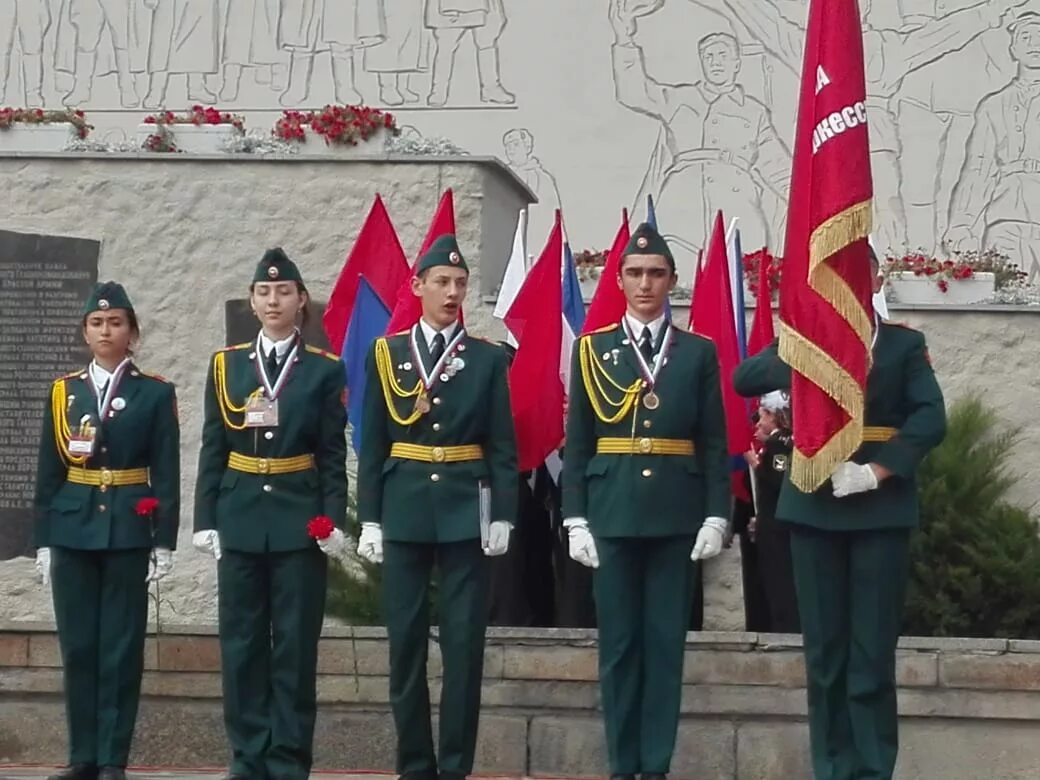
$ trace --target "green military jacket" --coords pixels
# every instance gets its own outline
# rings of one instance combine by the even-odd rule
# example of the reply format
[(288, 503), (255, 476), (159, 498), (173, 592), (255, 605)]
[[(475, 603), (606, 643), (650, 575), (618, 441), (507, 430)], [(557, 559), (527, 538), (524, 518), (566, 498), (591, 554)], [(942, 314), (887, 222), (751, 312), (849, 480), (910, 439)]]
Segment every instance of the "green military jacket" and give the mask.
[[(731, 503), (726, 430), (716, 349), (710, 340), (673, 327), (669, 329), (671, 346), (654, 388), (660, 402), (657, 410), (648, 410), (639, 400), (623, 418), (610, 424), (598, 415), (589, 396), (595, 394), (607, 417), (618, 409), (604, 403), (599, 386), (605, 386), (609, 397), (616, 401), (621, 395), (613, 386), (630, 387), (641, 378), (637, 357), (622, 328), (616, 325), (582, 337), (574, 347), (562, 479), (562, 508), (564, 518), (585, 517), (593, 534), (600, 537), (653, 537), (696, 534), (707, 516), (729, 517)], [(692, 441), (694, 455), (620, 454), (597, 454), (597, 440), (605, 437), (637, 440), (647, 437)], [(590, 366), (582, 367), (582, 342), (588, 342), (590, 356), (609, 377), (593, 381)]]
[[(873, 350), (873, 365), (867, 379), (865, 422), (866, 427), (896, 428), (898, 432), (889, 441), (864, 443), (850, 459), (857, 463), (877, 463), (893, 473), (874, 491), (836, 498), (829, 480), (814, 493), (804, 493), (790, 484), (789, 473), (784, 481), (776, 514), (778, 519), (824, 529), (845, 531), (910, 527), (918, 525), (918, 502), (915, 475), (918, 466), (927, 453), (941, 442), (945, 435), (946, 421), (944, 399), (930, 364), (924, 334), (906, 327), (880, 322)], [(734, 373), (735, 387), (742, 396), (753, 397), (778, 389), (789, 389), (791, 382), (791, 369), (778, 357), (778, 343), (774, 343), (759, 354), (743, 362)]]
[[(518, 480), (516, 444), (508, 387), (508, 355), (501, 346), (464, 334), (453, 355), (464, 364), (447, 380), (434, 385), (429, 394), (429, 411), (405, 425), (415, 408), (416, 396), (399, 397), (393, 388), (412, 392), (420, 380), (411, 346), (412, 332), (420, 359), (430, 366), (430, 355), (418, 324), (410, 331), (377, 340), (368, 354), (358, 475), (358, 520), (381, 524), (385, 540), (424, 543), (446, 543), (481, 538), (481, 485), (487, 490), (485, 520), (518, 522)], [(483, 459), (464, 462), (424, 462), (391, 456), (391, 448), (396, 442), (436, 447), (479, 445), (483, 450)], [(382, 341), (389, 354), (389, 376), (384, 376), (376, 357)]]
[[(143, 373), (131, 363), (125, 370), (108, 415), (99, 422), (97, 395), (86, 369), (55, 380), (44, 413), (36, 479), (34, 540), (37, 547), (55, 546), (85, 550), (116, 550), (161, 547), (175, 550), (179, 523), (180, 494), (179, 429), (174, 385), (159, 377)], [(114, 486), (95, 486), (67, 481), (70, 466), (96, 470), (148, 469), (149, 484)], [(85, 415), (90, 415), (97, 430), (94, 453), (82, 464), (71, 463), (67, 453), (68, 439), (61, 430), (76, 429)], [(135, 508), (141, 498), (156, 498), (159, 505), (149, 516), (139, 515)]]
[[(196, 486), (194, 531), (217, 529), (223, 549), (252, 553), (297, 551), (315, 545), (306, 527), (315, 516), (326, 515), (341, 529), (345, 524), (347, 495), (344, 372), (339, 358), (299, 341), (295, 361), (282, 367), (281, 372), (291, 371), (278, 396), (278, 426), (264, 428), (244, 427), (243, 405), (260, 386), (255, 341), (231, 347), (214, 354), (211, 360), (205, 394), (203, 431)], [(247, 473), (227, 467), (232, 452), (247, 456), (271, 459), (313, 455), (316, 467), (308, 470), (282, 474)], [(230, 405), (222, 402), (217, 389), (223, 383)], [(222, 354), (223, 372), (216, 370)]]

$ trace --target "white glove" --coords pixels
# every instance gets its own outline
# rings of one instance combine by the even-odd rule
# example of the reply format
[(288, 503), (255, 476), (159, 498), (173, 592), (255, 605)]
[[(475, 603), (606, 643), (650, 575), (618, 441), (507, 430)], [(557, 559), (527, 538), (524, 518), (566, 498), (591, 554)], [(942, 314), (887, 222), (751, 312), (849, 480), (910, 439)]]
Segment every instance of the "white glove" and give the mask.
[(160, 580), (169, 574), (173, 568), (173, 553), (170, 549), (164, 548), (155, 548), (153, 557), (151, 557), (148, 576), (146, 578), (146, 582), (154, 582)]
[(727, 520), (719, 517), (707, 517), (697, 535), (695, 543), (691, 553), (691, 561), (705, 560), (714, 557), (720, 553), (723, 547), (724, 535), (728, 526)]
[(45, 586), (50, 584), (51, 552), (49, 547), (42, 547), (37, 550), (35, 562), (35, 567), (37, 582)]
[(201, 531), (194, 533), (192, 540), (193, 546), (201, 552), (211, 554), (218, 562), (222, 554), (218, 531), (210, 529)]
[(504, 555), (508, 550), (512, 525), (505, 521), (494, 521), (489, 525), (488, 539), (484, 549), (485, 556), (494, 557)]
[(316, 540), (317, 545), (326, 556), (340, 560), (342, 560), (348, 548), (347, 539), (340, 528), (334, 528), (328, 538)]
[(379, 564), (383, 563), (383, 536), (381, 527), (378, 523), (367, 522), (362, 524), (362, 530), (359, 538), (357, 551), (359, 555), (372, 563)]
[(851, 462), (843, 462), (836, 468), (831, 477), (834, 497), (840, 498), (848, 495), (875, 490), (878, 486), (878, 478), (869, 464), (858, 464)]
[(599, 567), (599, 560), (594, 539), (588, 529), (588, 522), (583, 518), (566, 518), (563, 525), (568, 529), (569, 555), (575, 561), (587, 567), (595, 569)]

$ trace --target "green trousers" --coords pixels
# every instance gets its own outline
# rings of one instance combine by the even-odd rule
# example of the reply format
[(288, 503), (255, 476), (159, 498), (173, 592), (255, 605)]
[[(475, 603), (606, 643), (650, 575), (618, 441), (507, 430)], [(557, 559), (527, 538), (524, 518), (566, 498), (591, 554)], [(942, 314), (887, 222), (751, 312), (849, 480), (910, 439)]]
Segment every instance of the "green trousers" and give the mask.
[(610, 774), (668, 773), (678, 730), (686, 631), (690, 615), (693, 537), (665, 537), (661, 538), (596, 538), (600, 565), (593, 576), (598, 625), (600, 689), (605, 722)]
[(148, 608), (148, 586), (146, 582), (150, 550), (90, 551), (52, 547), (51, 582), (58, 636), (62, 655), (70, 764), (84, 763), (102, 766), (125, 767), (128, 760), (139, 703)]
[[(423, 778), (469, 775), (473, 766), (479, 718), (486, 624), (488, 617), (489, 567), (478, 539), (440, 545), (385, 541), (382, 574), (384, 615), (388, 633), (390, 661), (390, 699), (397, 735), (397, 772)], [(434, 753), (427, 672), (430, 614), (429, 585), (434, 566), (438, 569), (439, 640), (443, 669), (440, 711), (438, 755)]]
[(283, 553), (247, 553), (225, 550), (218, 564), (218, 601), (225, 725), (232, 750), (231, 774), (262, 780), (267, 777), (306, 780), (312, 764), (313, 733), (316, 715), (316, 675), (318, 644), (324, 615), (327, 573), (327, 557), (316, 548)]
[(891, 780), (895, 766), (898, 748), (895, 656), (908, 576), (910, 531), (903, 529), (844, 532), (830, 532), (792, 524), (791, 548), (806, 660), (811, 751), (815, 780)]

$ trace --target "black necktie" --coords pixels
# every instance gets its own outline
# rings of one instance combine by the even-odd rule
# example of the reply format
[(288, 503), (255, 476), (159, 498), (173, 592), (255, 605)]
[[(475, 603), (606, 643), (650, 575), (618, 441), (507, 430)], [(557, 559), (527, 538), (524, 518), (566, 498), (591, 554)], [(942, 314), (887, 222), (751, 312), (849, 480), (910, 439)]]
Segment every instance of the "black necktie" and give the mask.
[(279, 372), (279, 366), (276, 348), (272, 346), (266, 362), (266, 369), (269, 381), (274, 382)]
[(432, 346), (430, 351), (431, 361), (431, 368), (436, 365), (441, 356), (443, 355), (446, 347), (444, 334), (438, 332), (434, 337)]
[(651, 331), (648, 326), (644, 326), (640, 340), (639, 349), (644, 359), (648, 365), (652, 363), (653, 355), (653, 340)]

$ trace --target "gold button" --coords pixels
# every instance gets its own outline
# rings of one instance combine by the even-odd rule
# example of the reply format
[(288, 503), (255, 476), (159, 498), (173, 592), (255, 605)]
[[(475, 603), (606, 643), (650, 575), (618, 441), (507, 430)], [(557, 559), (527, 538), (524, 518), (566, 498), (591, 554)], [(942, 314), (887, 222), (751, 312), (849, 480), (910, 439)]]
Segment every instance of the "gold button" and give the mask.
[(433, 462), (438, 463), (444, 462), (446, 455), (444, 448), (440, 447), (434, 447), (431, 454)]
[(264, 492), (270, 493), (273, 489), (271, 485), (269, 484), (265, 484), (262, 488)]
[(103, 493), (107, 492), (108, 488), (108, 486), (103, 484), (99, 487), (99, 491)]
[(652, 426), (652, 422), (648, 419), (647, 419), (643, 421), (643, 426), (648, 429)]
[[(652, 452), (653, 446), (652, 440), (649, 438), (643, 437), (645, 438), (640, 438), (638, 444), (639, 452), (643, 454), (648, 454)], [(648, 476), (648, 474), (644, 472), (644, 476)]]
[(438, 482), (440, 478), (439, 474), (435, 473), (431, 474), (430, 479), (433, 482)]
[(267, 458), (262, 458), (258, 459), (257, 466), (257, 472), (260, 474), (265, 474), (269, 473), (270, 469), (270, 464)]
[(98, 511), (103, 512), (105, 512), (107, 508), (105, 504), (100, 504), (98, 507)]
[(651, 469), (644, 469), (642, 472), (642, 476), (645, 478), (648, 478), (653, 475)]
[(442, 428), (441, 427), (440, 423), (433, 423), (432, 428), (434, 431), (438, 431)]
[(112, 472), (108, 469), (101, 469), (100, 476), (100, 485), (105, 486), (113, 484), (114, 478)]
[(442, 404), (442, 399), (439, 397), (435, 397), (433, 400), (433, 404), (438, 406)]

